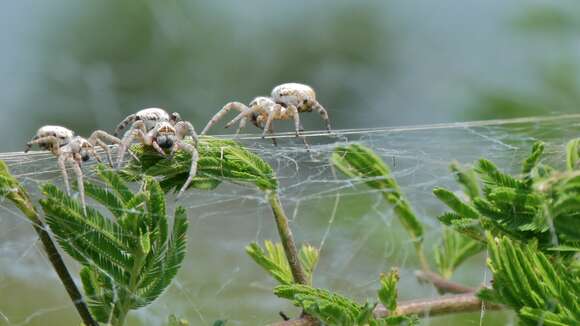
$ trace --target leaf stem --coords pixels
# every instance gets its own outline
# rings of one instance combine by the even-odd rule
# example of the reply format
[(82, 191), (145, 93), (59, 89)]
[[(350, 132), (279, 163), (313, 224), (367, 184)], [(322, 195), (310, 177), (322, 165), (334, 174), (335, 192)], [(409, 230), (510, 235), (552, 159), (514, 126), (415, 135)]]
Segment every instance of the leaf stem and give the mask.
[(277, 192), (273, 191), (269, 191), (267, 194), (268, 200), (272, 208), (281, 242), (284, 248), (285, 254), (288, 262), (295, 282), (304, 285), (309, 284), (300, 262), (297, 249), (293, 237), (293, 235), (288, 223), (288, 219), (284, 211)]

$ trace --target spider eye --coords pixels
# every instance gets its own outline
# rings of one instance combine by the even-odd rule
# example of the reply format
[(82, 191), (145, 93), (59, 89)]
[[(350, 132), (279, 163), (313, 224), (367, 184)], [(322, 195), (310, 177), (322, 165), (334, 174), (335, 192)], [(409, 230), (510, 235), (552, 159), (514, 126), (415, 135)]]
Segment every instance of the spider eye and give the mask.
[(83, 152), (81, 155), (81, 158), (83, 162), (85, 162), (89, 160), (90, 158), (89, 154), (87, 152)]

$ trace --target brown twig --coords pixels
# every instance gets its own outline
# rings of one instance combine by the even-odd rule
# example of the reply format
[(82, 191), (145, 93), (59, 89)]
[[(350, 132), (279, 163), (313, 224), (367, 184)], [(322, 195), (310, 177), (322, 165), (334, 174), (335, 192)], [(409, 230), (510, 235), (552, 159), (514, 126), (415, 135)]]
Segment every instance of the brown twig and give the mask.
[(478, 290), (475, 288), (468, 287), (459, 283), (447, 280), (438, 274), (430, 271), (419, 270), (415, 272), (416, 277), (421, 281), (425, 282), (430, 283), (437, 289), (440, 294), (453, 293), (451, 294), (473, 293)]
[[(480, 311), (485, 303), (485, 310), (497, 310), (502, 309), (502, 306), (496, 304), (486, 303), (482, 301), (473, 293), (442, 297), (433, 299), (424, 299), (405, 301), (400, 302), (396, 310), (391, 312), (382, 305), (377, 305), (374, 311), (375, 318), (383, 318), (391, 316), (403, 316), (416, 315), (420, 317), (431, 316), (435, 316), (448, 314)], [(270, 325), (272, 326), (319, 326), (320, 322), (310, 317), (308, 318), (302, 318), (285, 321)]]

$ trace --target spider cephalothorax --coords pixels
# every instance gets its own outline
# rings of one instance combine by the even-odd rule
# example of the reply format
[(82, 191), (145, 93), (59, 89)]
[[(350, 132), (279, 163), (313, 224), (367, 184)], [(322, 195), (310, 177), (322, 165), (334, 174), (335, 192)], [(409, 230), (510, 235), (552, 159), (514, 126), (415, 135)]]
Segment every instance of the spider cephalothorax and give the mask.
[(121, 143), (119, 139), (100, 130), (95, 131), (88, 139), (79, 136), (75, 136), (73, 131), (61, 126), (43, 126), (37, 132), (30, 142), (27, 143), (25, 152), (29, 151), (33, 145), (37, 145), (41, 148), (52, 152), (57, 158), (58, 164), (64, 179), (66, 191), (70, 195), (71, 193), (66, 166), (67, 162), (71, 165), (77, 177), (77, 181), (83, 209), (86, 212), (83, 178), (81, 167), (82, 162), (88, 161), (92, 155), (99, 163), (101, 161), (95, 150), (95, 146), (100, 146), (106, 152), (110, 164), (112, 165), (112, 160), (110, 152), (106, 142), (118, 144)]
[(304, 112), (318, 111), (325, 122), (327, 130), (330, 132), (331, 128), (327, 111), (317, 102), (315, 92), (310, 86), (296, 83), (288, 83), (277, 86), (273, 89), (270, 97), (257, 97), (247, 106), (239, 102), (231, 102), (227, 104), (217, 113), (213, 117), (208, 123), (202, 132), (203, 135), (232, 109), (241, 112), (233, 120), (226, 124), (226, 128), (231, 126), (239, 121), (238, 133), (246, 124), (248, 119), (259, 128), (263, 129), (262, 137), (269, 133), (273, 133), (272, 124), (272, 120), (286, 120), (293, 119), (295, 128), (296, 136), (300, 136), (301, 127), (299, 113)]
[[(119, 168), (122, 166), (124, 155), (131, 143), (136, 139), (145, 145), (151, 146), (162, 155), (166, 156), (165, 150), (170, 150), (171, 154), (180, 149), (187, 151), (192, 155), (192, 160), (189, 177), (178, 194), (178, 197), (188, 188), (196, 174), (197, 168), (197, 163), (199, 156), (196, 148), (197, 144), (197, 135), (191, 123), (182, 120), (178, 113), (169, 114), (163, 110), (158, 108), (148, 108), (140, 111), (127, 117), (118, 126), (115, 133), (118, 134), (126, 128), (130, 123), (131, 126), (122, 139), (118, 152), (118, 158), (117, 165)], [(191, 136), (194, 146), (183, 141), (187, 136)]]

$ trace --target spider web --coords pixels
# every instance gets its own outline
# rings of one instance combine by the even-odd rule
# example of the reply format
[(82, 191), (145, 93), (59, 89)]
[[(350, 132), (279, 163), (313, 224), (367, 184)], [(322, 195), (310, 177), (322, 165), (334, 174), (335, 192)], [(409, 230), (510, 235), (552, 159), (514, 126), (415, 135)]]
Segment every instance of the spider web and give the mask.
[[(413, 273), (418, 264), (411, 241), (379, 194), (363, 185), (357, 185), (333, 170), (328, 160), (335, 146), (355, 142), (369, 146), (387, 162), (426, 229), (426, 251), (430, 252), (440, 238), (441, 226), (435, 218), (445, 208), (430, 194), (435, 185), (459, 189), (447, 169), (451, 160), (469, 164), (482, 156), (492, 160), (505, 171), (513, 172), (519, 170), (521, 160), (528, 155), (532, 142), (539, 140), (546, 142), (545, 161), (561, 166), (566, 142), (577, 135), (580, 115), (562, 116), (357, 130), (341, 130), (330, 136), (325, 132), (305, 132), (311, 147), (309, 152), (291, 133), (279, 134), (277, 147), (255, 135), (240, 135), (238, 140), (273, 166), (280, 181), (280, 195), (298, 243), (307, 242), (321, 248), (320, 260), (314, 279), (314, 286), (332, 289), (363, 301), (375, 297), (379, 274), (393, 267), (401, 268), (400, 299), (426, 298), (439, 296), (431, 286), (418, 284)], [(190, 325), (207, 325), (218, 319), (228, 319), (228, 325), (262, 325), (279, 320), (278, 311), (295, 316), (298, 312), (289, 302), (275, 298), (271, 291), (275, 283), (245, 255), (244, 247), (251, 241), (278, 240), (270, 209), (263, 194), (254, 188), (225, 183), (212, 191), (190, 190), (177, 204), (187, 207), (190, 220), (187, 256), (177, 278), (167, 291), (151, 306), (131, 313), (128, 325), (162, 325), (172, 313), (190, 321)], [(41, 246), (27, 219), (8, 202), (0, 202), (0, 325), (79, 325), (76, 313), (44, 254)], [(42, 151), (27, 154), (15, 153), (0, 154), (35, 199), (39, 198), (38, 185), (47, 181), (62, 186), (62, 179), (53, 156)], [(471, 324), (490, 325), (515, 323), (515, 318), (507, 312), (485, 312), (424, 319), (423, 325)], [(453, 279), (474, 287), (489, 280), (483, 254), (472, 258), (457, 271)], [(83, 167), (86, 179), (95, 178), (89, 163)], [(71, 260), (66, 260), (73, 274), (78, 275), (78, 265)], [(168, 201), (170, 212), (176, 203), (171, 197)]]

